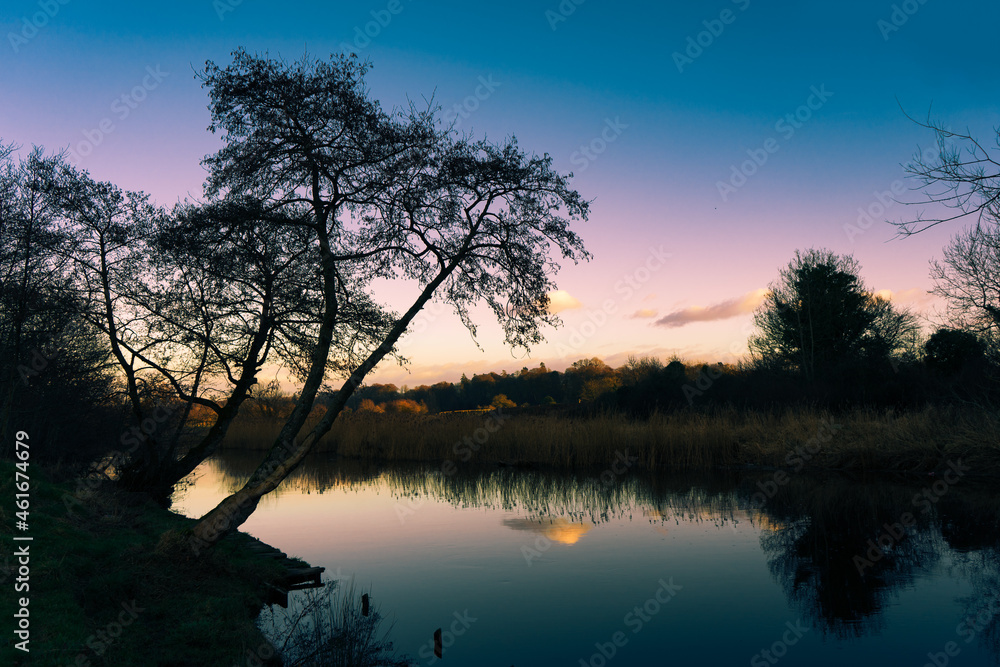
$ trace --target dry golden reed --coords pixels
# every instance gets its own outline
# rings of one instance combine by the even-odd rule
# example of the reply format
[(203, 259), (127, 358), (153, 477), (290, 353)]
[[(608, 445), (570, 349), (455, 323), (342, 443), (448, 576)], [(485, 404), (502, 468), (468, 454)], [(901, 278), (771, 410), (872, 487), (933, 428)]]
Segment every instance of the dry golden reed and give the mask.
[[(957, 457), (984, 473), (1000, 473), (1000, 422), (990, 413), (931, 408), (918, 411), (857, 410), (839, 414), (811, 409), (792, 409), (774, 413), (725, 409), (708, 413), (683, 411), (639, 420), (617, 412), (588, 417), (528, 414), (507, 411), (428, 414), (381, 414), (362, 412), (342, 415), (317, 446), (317, 451), (335, 452), (343, 458), (420, 461), (467, 460), (489, 463), (529, 464), (571, 468), (606, 466), (620, 451), (638, 459), (637, 464), (648, 469), (678, 470), (736, 466), (789, 466), (789, 457), (801, 456), (808, 467), (865, 470), (930, 471)], [(281, 422), (238, 420), (231, 428), (224, 445), (228, 448), (259, 450), (270, 448), (280, 430)], [(801, 448), (811, 444), (815, 454)]]

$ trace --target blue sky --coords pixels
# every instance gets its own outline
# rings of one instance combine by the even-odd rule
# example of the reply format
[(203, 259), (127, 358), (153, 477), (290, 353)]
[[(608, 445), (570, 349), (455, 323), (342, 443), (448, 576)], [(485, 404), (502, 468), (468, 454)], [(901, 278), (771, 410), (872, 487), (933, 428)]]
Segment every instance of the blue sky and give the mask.
[[(467, 131), (499, 139), (514, 134), (526, 150), (553, 155), (558, 169), (575, 172), (574, 185), (594, 203), (591, 219), (577, 228), (596, 257), (586, 266), (566, 267), (558, 280), (571, 308), (560, 313), (567, 324), (527, 358), (512, 357), (484, 312), (479, 349), (449, 313), (436, 314), (406, 345), (413, 363), (410, 376), (390, 365), (376, 377), (410, 384), (484, 370), (546, 363), (556, 368), (595, 354), (615, 363), (631, 352), (711, 359), (734, 355), (745, 340), (752, 295), (772, 281), (796, 248), (823, 247), (857, 256), (872, 288), (891, 291), (901, 304), (929, 310), (927, 264), (958, 229), (938, 229), (901, 241), (881, 219), (859, 236), (844, 230), (903, 178), (901, 166), (933, 137), (904, 116), (931, 117), (991, 141), (1000, 122), (995, 44), (1000, 6), (991, 2), (848, 2), (820, 4), (749, 0), (690, 3), (584, 2), (433, 3), (414, 0), (339, 2), (199, 0), (164, 4), (7, 1), (0, 13), (0, 139), (74, 150), (95, 177), (149, 192), (163, 205), (200, 192), (204, 172), (198, 161), (219, 146), (208, 127), (207, 95), (193, 75), (209, 58), (223, 64), (237, 46), (294, 59), (306, 52), (319, 57), (348, 45), (375, 65), (368, 78), (373, 94), (388, 107), (431, 96)], [(641, 269), (653, 248), (664, 247), (672, 257), (627, 297), (614, 286)], [(712, 308), (722, 318), (670, 327), (654, 324), (667, 315)], [(723, 196), (719, 187), (754, 154), (760, 160), (744, 184)], [(387, 301), (403, 306), (406, 285), (382, 285)], [(913, 211), (891, 202), (883, 218), (902, 218)]]

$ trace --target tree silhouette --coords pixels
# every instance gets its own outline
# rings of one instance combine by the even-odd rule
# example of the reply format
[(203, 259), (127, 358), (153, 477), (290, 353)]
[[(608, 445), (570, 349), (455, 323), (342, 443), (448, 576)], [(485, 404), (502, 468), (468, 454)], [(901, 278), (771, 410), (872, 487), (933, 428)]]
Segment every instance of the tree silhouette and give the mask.
[[(508, 344), (527, 348), (541, 340), (540, 325), (558, 323), (548, 311), (547, 293), (555, 287), (550, 277), (558, 268), (551, 251), (575, 261), (589, 257), (568, 222), (587, 217), (588, 205), (551, 166), (551, 158), (526, 155), (512, 139), (500, 144), (472, 140), (438, 129), (435, 108), (386, 113), (369, 97), (362, 81), (367, 68), (352, 55), (289, 63), (253, 56), (240, 49), (225, 69), (209, 62), (201, 78), (211, 93), (212, 131), (222, 131), (224, 147), (205, 162), (211, 170), (207, 190), (212, 197), (250, 199), (308, 233), (309, 257), (322, 283), (321, 318), (309, 341), (309, 357), (302, 362), (302, 387), (275, 444), (245, 485), (202, 518), (193, 531), (199, 544), (209, 545), (249, 517), (261, 497), (275, 488), (330, 427), (362, 380), (382, 359), (395, 353), (395, 344), (427, 302), (436, 297), (448, 302), (475, 335), (469, 307), (482, 301), (490, 306), (502, 327)], [(353, 356), (330, 354), (334, 330), (353, 316), (346, 311), (355, 300), (367, 298), (375, 278), (407, 278), (420, 285), (419, 293), (405, 313), (392, 318), (384, 332)], [(336, 374), (346, 378), (338, 390), (328, 393), (325, 416), (304, 437), (296, 438), (316, 402), (325, 379)]]
[[(109, 183), (100, 183), (57, 159), (48, 179), (47, 192), (59, 216), (62, 240), (54, 252), (70, 264), (77, 314), (104, 337), (118, 371), (134, 422), (142, 426), (142, 433), (121, 441), (126, 446), (107, 461), (121, 485), (166, 501), (174, 485), (217, 449), (244, 401), (251, 395), (260, 368), (273, 357), (294, 368), (310, 344), (310, 328), (318, 327), (321, 293), (314, 267), (302, 258), (308, 251), (306, 233), (276, 212), (268, 212), (248, 201), (233, 199), (201, 205), (184, 204), (168, 214), (150, 205), (141, 193), (124, 192)], [(373, 319), (369, 301), (359, 298), (350, 310), (355, 316), (350, 331), (338, 331), (337, 341), (365, 339), (364, 327)], [(208, 430), (180, 442), (193, 407), (215, 414)], [(165, 402), (171, 417), (163, 420)]]
[(810, 380), (827, 375), (835, 368), (886, 359), (903, 345), (907, 335), (916, 329), (914, 317), (908, 311), (897, 311), (888, 300), (873, 294), (860, 279), (860, 265), (851, 256), (839, 256), (827, 250), (798, 251), (787, 267), (781, 270), (779, 280), (770, 286), (770, 291), (753, 317), (759, 332), (748, 340), (751, 351), (764, 363), (798, 371)]
[[(59, 208), (51, 190), (52, 177), (61, 163), (59, 156), (46, 156), (41, 148), (35, 148), (24, 158), (17, 156), (17, 146), (0, 144), (0, 376), (0, 436), (13, 443), (13, 430), (29, 430), (42, 458), (81, 465), (104, 452), (105, 427), (113, 428), (118, 424), (114, 380), (107, 366), (108, 349), (98, 338), (94, 329), (77, 315), (80, 304), (79, 294), (73, 289), (70, 263), (58, 252), (66, 240)], [(86, 419), (89, 427), (81, 434), (78, 424)]]
[[(951, 322), (955, 327), (972, 329), (994, 343), (1000, 330), (1000, 156), (967, 132), (953, 131), (930, 119), (914, 122), (934, 133), (938, 150), (932, 159), (922, 152), (905, 168), (924, 196), (922, 200), (903, 202), (920, 208), (914, 217), (894, 222), (901, 235), (908, 236), (940, 224), (961, 221), (975, 224), (956, 235), (945, 249), (943, 262), (932, 261), (931, 275), (935, 282), (934, 292), (947, 300)], [(1000, 127), (993, 142), (1000, 150)]]
[(1000, 221), (982, 223), (956, 234), (944, 251), (943, 261), (934, 260), (931, 264), (931, 276), (935, 282), (934, 293), (946, 299), (950, 321), (957, 327), (977, 332), (995, 341), (1000, 335)]
[[(946, 129), (942, 123), (928, 121), (915, 123), (934, 132), (938, 150), (933, 159), (920, 152), (906, 167), (909, 176), (920, 185), (918, 189), (925, 195), (922, 201), (903, 202), (913, 206), (931, 205), (932, 212), (928, 214), (922, 207), (912, 219), (894, 222), (903, 236), (915, 234), (937, 225), (955, 221), (971, 221), (981, 226), (994, 226), (1000, 223), (1000, 158), (995, 155), (968, 132), (958, 132)], [(1000, 128), (994, 143), (1000, 148)], [(954, 212), (941, 214), (940, 205)]]
[(925, 362), (929, 368), (947, 375), (953, 375), (959, 373), (965, 366), (979, 366), (984, 361), (985, 351), (985, 346), (981, 339), (972, 332), (942, 328), (931, 335), (925, 344)]

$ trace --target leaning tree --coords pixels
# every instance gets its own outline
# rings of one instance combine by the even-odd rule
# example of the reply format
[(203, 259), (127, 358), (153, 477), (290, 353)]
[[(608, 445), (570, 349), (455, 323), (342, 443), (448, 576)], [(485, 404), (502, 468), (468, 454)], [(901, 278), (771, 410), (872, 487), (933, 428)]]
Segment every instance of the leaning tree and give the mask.
[[(440, 125), (435, 107), (385, 112), (363, 84), (367, 66), (352, 56), (332, 56), (327, 62), (308, 58), (292, 63), (255, 56), (240, 49), (226, 68), (209, 62), (201, 77), (211, 96), (212, 131), (222, 132), (223, 148), (205, 161), (211, 172), (207, 188), (209, 197), (250, 199), (308, 235), (309, 258), (321, 282), (320, 320), (301, 347), (309, 350), (301, 365), (301, 385), (292, 411), (264, 460), (243, 486), (203, 517), (193, 530), (193, 545), (202, 549), (241, 524), (254, 511), (260, 498), (277, 487), (329, 430), (353, 392), (380, 361), (396, 353), (396, 344), (420, 310), (435, 297), (449, 304), (474, 335), (471, 306), (486, 302), (503, 328), (507, 344), (526, 348), (541, 340), (541, 325), (559, 323), (548, 307), (548, 293), (555, 288), (552, 277), (559, 267), (554, 254), (575, 261), (589, 258), (580, 238), (568, 227), (571, 221), (587, 217), (588, 204), (552, 166), (551, 157), (525, 154), (513, 138), (499, 144), (459, 136)], [(334, 331), (358, 300), (375, 299), (371, 282), (377, 278), (406, 280), (415, 285), (417, 296), (405, 311), (392, 317), (375, 341), (363, 341), (353, 355), (337, 354), (332, 345)], [(300, 435), (307, 417), (324, 393), (325, 414), (313, 428)], [(325, 382), (339, 377), (339, 388), (321, 393)]]

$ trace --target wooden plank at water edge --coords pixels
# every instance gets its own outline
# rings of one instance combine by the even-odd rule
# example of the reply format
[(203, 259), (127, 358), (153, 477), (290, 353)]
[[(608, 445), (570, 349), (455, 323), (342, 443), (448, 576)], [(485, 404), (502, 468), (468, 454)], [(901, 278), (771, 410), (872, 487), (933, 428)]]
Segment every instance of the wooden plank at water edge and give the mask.
[(325, 571), (325, 567), (310, 567), (306, 568), (291, 569), (287, 571), (284, 580), (285, 584), (292, 590), (303, 588), (309, 588), (322, 586), (321, 579), (321, 574)]

